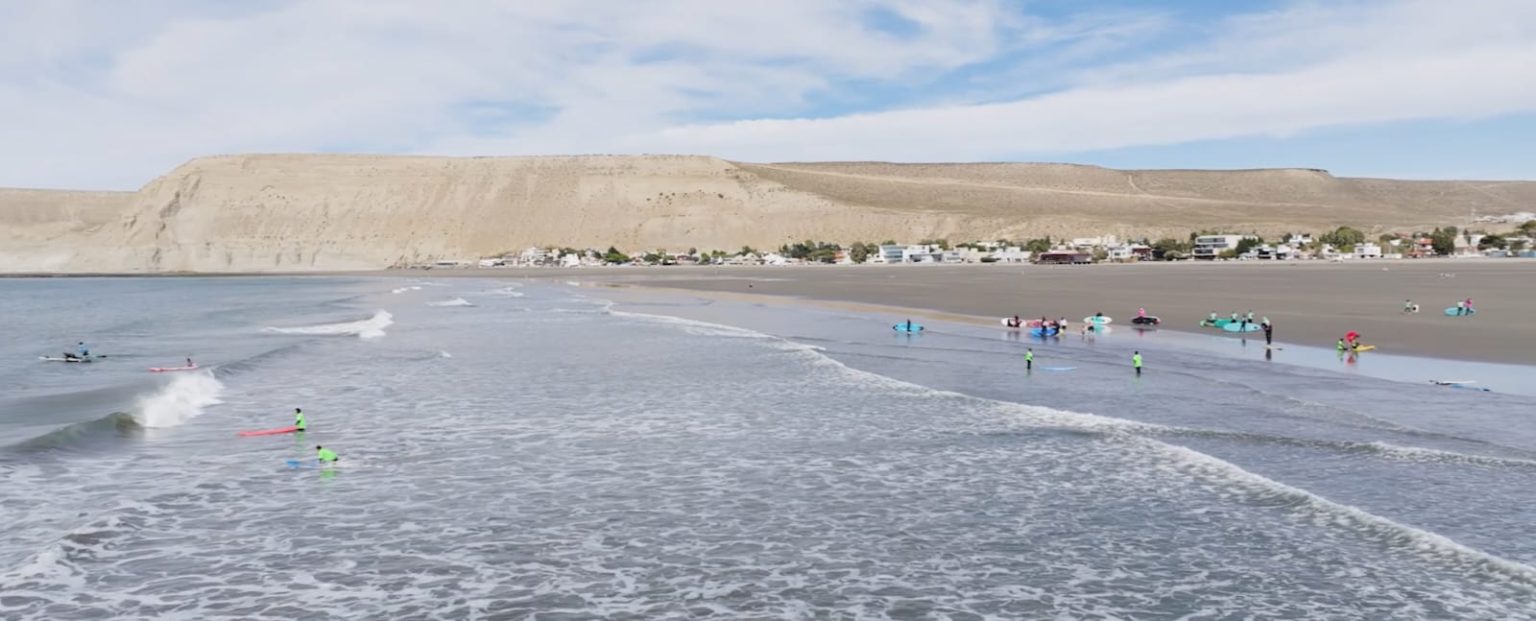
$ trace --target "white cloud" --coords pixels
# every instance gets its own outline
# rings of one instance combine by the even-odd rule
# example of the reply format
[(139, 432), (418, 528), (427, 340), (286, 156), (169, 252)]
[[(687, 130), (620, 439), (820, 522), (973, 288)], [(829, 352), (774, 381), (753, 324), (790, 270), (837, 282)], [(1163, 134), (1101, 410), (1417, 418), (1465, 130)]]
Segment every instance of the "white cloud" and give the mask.
[[(1477, 117), (1536, 109), (1536, 4), (1520, 0), (1365, 2), (1296, 5), (1283, 11), (1239, 17), (1182, 47), (1118, 64), (1081, 66), (1170, 31), (1175, 20), (1157, 11), (1080, 14), (1048, 21), (1004, 0), (789, 0), (751, 4), (705, 0), (422, 3), (411, 0), (216, 2), (0, 2), (0, 185), (131, 188), (191, 157), (213, 153), (334, 150), (463, 154), (686, 152), (753, 160), (829, 159), (972, 160), (1301, 131), (1317, 127), (1422, 118)], [(856, 94), (870, 84), (902, 91), (907, 109), (890, 110), (891, 103), (797, 121), (809, 103)], [(881, 31), (867, 19), (872, 11), (890, 11), (919, 26), (913, 35)], [(938, 82), (963, 67), (975, 72), (962, 81)]]

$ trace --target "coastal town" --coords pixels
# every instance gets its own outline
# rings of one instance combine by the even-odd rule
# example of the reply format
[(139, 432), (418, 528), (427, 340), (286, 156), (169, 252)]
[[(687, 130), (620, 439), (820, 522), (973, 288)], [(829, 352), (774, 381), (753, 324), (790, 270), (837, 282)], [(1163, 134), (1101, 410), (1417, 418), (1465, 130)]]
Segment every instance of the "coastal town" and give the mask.
[(951, 244), (947, 239), (932, 239), (908, 244), (890, 240), (877, 244), (859, 242), (848, 244), (808, 240), (769, 249), (743, 247), (734, 251), (655, 249), (630, 253), (614, 248), (533, 247), (475, 259), (435, 259), (427, 263), (398, 266), (417, 269), (450, 268), (563, 267), (708, 265), (713, 266), (768, 266), (815, 264), (1080, 264), (1167, 261), (1334, 261), (1435, 258), (1536, 258), (1536, 218), (1524, 220), (1505, 233), (1463, 231), (1451, 226), (1413, 234), (1382, 234), (1373, 239), (1355, 228), (1341, 227), (1323, 234), (1289, 233), (1272, 240), (1255, 234), (1196, 232), (1183, 239), (1121, 239), (1113, 234), (1087, 238), (974, 241)]

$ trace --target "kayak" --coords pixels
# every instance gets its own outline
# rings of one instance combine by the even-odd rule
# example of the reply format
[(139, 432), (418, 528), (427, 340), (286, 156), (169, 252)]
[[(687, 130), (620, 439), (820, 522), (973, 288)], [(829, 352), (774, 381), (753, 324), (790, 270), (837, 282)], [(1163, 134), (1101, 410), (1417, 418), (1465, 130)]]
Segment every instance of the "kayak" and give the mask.
[(151, 372), (170, 372), (194, 370), (200, 368), (195, 364), (191, 366), (173, 367), (152, 367), (148, 369)]
[(1475, 308), (1469, 309), (1458, 308), (1453, 306), (1454, 307), (1449, 307), (1444, 310), (1444, 314), (1448, 316), (1468, 316), (1475, 315), (1477, 311)]
[(238, 432), (238, 436), (247, 437), (275, 435), (293, 433), (299, 431), (295, 425), (286, 427), (264, 430), (244, 431)]
[(1131, 320), (1134, 325), (1149, 326), (1155, 326), (1160, 324), (1160, 319), (1155, 316), (1147, 316), (1143, 317), (1137, 317)]
[(1090, 316), (1083, 318), (1083, 322), (1086, 323), (1103, 325), (1112, 323), (1113, 319), (1107, 316)]
[(1256, 332), (1262, 330), (1261, 324), (1253, 322), (1245, 323), (1240, 322), (1230, 322), (1222, 326), (1221, 329), (1228, 332)]
[(923, 331), (925, 329), (922, 325), (914, 323), (903, 323), (893, 325), (892, 329), (899, 332), (915, 333)]

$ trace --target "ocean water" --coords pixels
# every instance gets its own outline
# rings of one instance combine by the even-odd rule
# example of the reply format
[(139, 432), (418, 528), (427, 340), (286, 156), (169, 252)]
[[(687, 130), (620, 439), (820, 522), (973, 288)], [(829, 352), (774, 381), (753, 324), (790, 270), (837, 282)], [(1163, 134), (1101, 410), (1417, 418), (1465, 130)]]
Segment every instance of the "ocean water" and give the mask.
[[(1465, 391), (1200, 351), (1123, 334), (1041, 341), (994, 329), (934, 324), (922, 335), (893, 334), (891, 317), (531, 282), (474, 279), (0, 279), (0, 313), (9, 327), (0, 362), (0, 619), (642, 619), (675, 618), (1536, 619), (1536, 398), (1504, 392)], [(109, 357), (87, 365), (40, 361), (81, 339)], [(241, 438), (236, 431), (289, 425), (294, 406), (310, 415), (307, 434)], [(318, 443), (342, 454), (335, 468), (308, 468)], [(1133, 348), (1147, 356), (1146, 374), (1136, 379), (1127, 361)], [(202, 369), (155, 375), (190, 355)], [(1023, 348), (1035, 348), (1035, 370), (1024, 371)]]

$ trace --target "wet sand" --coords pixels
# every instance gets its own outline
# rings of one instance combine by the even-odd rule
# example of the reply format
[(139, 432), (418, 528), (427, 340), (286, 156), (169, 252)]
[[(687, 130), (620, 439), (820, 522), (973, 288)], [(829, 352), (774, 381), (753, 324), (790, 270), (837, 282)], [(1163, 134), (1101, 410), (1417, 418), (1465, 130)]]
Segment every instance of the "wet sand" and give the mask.
[[(988, 323), (1016, 314), (1026, 318), (1066, 316), (1073, 324), (1098, 311), (1115, 318), (1117, 325), (1128, 322), (1142, 306), (1163, 320), (1162, 329), (1221, 334), (1197, 325), (1209, 313), (1253, 312), (1274, 321), (1276, 342), (1329, 347), (1348, 330), (1360, 331), (1363, 341), (1390, 353), (1536, 365), (1536, 262), (1521, 260), (1437, 260), (1340, 263), (1148, 264), (1079, 266), (987, 265), (927, 266), (858, 266), (687, 268), (631, 268), (571, 270), (509, 270), (502, 275), (667, 288), (694, 292), (760, 296), (889, 309), (897, 321), (903, 309)], [(1479, 312), (1472, 318), (1446, 317), (1442, 310), (1470, 296)], [(1405, 299), (1412, 299), (1423, 308), (1417, 315), (1400, 312)], [(477, 270), (462, 275), (498, 275)]]

